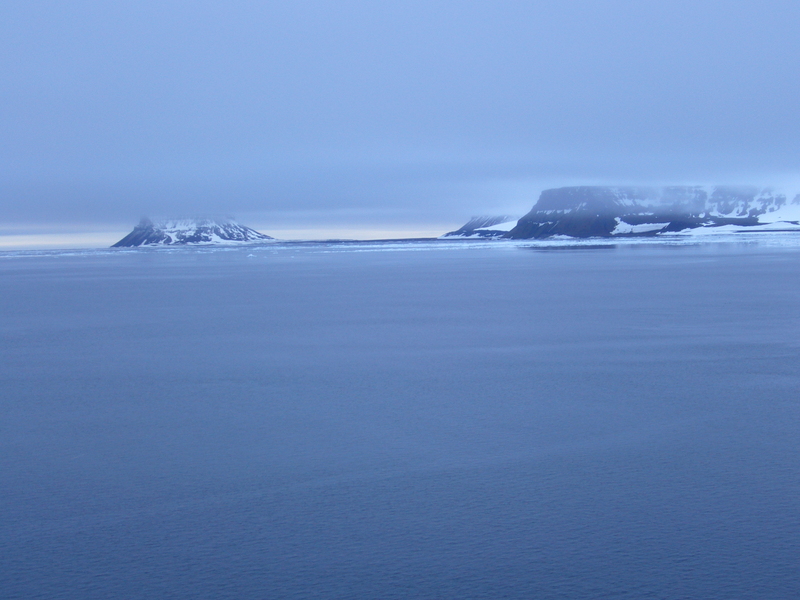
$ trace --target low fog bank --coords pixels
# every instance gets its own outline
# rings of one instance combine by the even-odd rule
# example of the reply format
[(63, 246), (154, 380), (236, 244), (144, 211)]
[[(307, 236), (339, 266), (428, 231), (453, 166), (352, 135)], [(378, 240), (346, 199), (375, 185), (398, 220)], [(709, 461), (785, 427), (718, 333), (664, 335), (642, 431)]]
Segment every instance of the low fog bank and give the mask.
[[(790, 175), (744, 173), (717, 177), (670, 179), (600, 176), (582, 178), (571, 172), (526, 176), (523, 168), (482, 166), (470, 171), (465, 167), (401, 169), (323, 170), (303, 178), (299, 174), (278, 176), (254, 182), (127, 182), (86, 185), (60, 183), (5, 186), (0, 203), (0, 245), (27, 244), (42, 235), (75, 236), (76, 244), (105, 245), (99, 236), (113, 244), (143, 217), (194, 217), (211, 214), (225, 214), (263, 233), (282, 239), (324, 239), (331, 238), (368, 239), (411, 237), (434, 237), (458, 228), (475, 215), (526, 214), (536, 203), (542, 190), (575, 185), (632, 185), (642, 187), (661, 187), (671, 185), (749, 185), (777, 190), (792, 200), (800, 189), (800, 180)], [(93, 241), (78, 239), (83, 232), (94, 235)], [(51, 243), (41, 238), (36, 243)]]

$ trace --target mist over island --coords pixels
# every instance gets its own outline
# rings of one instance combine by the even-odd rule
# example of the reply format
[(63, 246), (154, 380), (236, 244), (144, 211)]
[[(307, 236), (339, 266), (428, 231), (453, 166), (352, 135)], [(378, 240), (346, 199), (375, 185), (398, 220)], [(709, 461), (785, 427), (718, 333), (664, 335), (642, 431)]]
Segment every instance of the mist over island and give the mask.
[[(440, 239), (518, 239), (641, 237), (681, 234), (706, 236), (715, 233), (748, 232), (800, 232), (800, 193), (789, 199), (784, 193), (752, 186), (674, 186), (658, 188), (597, 186), (580, 186), (544, 190), (530, 212), (520, 218), (507, 215), (473, 217), (459, 229), (441, 235)], [(257, 243), (275, 239), (229, 219), (165, 219), (154, 221), (145, 218), (126, 236), (112, 247)]]

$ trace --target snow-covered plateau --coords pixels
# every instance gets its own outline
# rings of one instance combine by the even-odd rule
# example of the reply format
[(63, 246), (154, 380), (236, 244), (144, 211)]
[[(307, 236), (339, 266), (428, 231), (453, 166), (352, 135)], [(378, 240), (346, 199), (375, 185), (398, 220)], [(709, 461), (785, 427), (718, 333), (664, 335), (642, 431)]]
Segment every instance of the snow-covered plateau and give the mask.
[(800, 193), (789, 201), (786, 194), (771, 189), (743, 186), (679, 186), (656, 188), (580, 186), (544, 190), (530, 212), (521, 218), (513, 228), (498, 237), (514, 239), (543, 239), (566, 235), (573, 238), (652, 236), (667, 235), (705, 235), (721, 233), (772, 231), (800, 231)]

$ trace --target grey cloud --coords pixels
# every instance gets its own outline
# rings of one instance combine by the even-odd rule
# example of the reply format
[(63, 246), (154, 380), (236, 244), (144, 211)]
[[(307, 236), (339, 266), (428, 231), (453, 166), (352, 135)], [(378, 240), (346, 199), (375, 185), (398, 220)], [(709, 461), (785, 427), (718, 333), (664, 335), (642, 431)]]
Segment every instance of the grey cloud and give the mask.
[(27, 3), (11, 1), (0, 7), (1, 90), (0, 95), (0, 220), (85, 219), (131, 219), (146, 212), (327, 210), (388, 208), (437, 214), (499, 208), (524, 201), (507, 193), (529, 188), (528, 208), (542, 187), (580, 183), (709, 183), (793, 179), (799, 161), (796, 60), (800, 46), (794, 27), (800, 14), (797, 2), (613, 2), (533, 3), (511, 2), (315, 2), (269, 3), (233, 2)]

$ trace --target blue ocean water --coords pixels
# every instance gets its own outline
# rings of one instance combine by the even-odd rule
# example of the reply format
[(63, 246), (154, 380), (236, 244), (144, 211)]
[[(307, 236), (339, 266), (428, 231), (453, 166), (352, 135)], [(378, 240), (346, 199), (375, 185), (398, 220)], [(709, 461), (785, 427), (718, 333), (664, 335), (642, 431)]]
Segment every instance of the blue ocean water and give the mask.
[(612, 598), (783, 599), (800, 597), (800, 248), (754, 243), (556, 247), (468, 244), (286, 244), (229, 250), (190, 249), (0, 255), (0, 596), (5, 599), (300, 598)]

